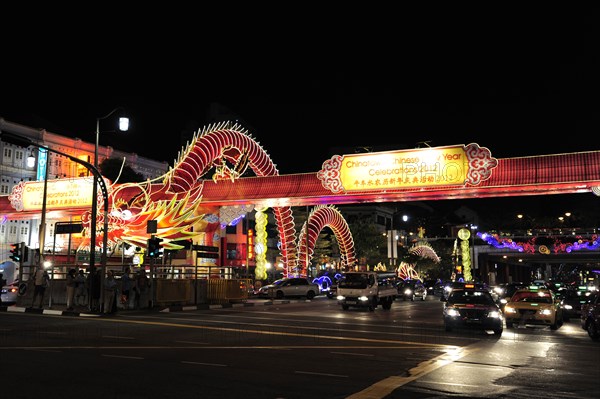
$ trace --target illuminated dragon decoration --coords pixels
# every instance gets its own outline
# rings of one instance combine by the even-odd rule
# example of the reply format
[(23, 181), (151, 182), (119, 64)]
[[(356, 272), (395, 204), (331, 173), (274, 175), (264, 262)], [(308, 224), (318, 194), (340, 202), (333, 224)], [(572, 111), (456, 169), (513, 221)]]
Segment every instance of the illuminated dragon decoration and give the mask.
[[(408, 251), (409, 254), (416, 256), (422, 259), (429, 259), (436, 263), (438, 263), (442, 260), (428, 242), (424, 240), (425, 229), (421, 227), (419, 229), (419, 234), (420, 240), (415, 243)], [(397, 270), (398, 276), (404, 280), (411, 279), (421, 279), (415, 268), (416, 263), (409, 263), (402, 260)]]
[[(278, 171), (265, 150), (240, 125), (225, 122), (210, 125), (198, 131), (176, 159), (173, 167), (161, 177), (141, 183), (107, 184), (109, 195), (109, 212), (107, 244), (110, 249), (122, 242), (144, 248), (148, 245), (146, 227), (149, 220), (156, 220), (158, 229), (155, 236), (162, 238), (164, 249), (182, 249), (175, 241), (193, 238), (205, 231), (210, 222), (205, 219), (205, 210), (201, 205), (203, 185), (225, 179), (236, 180), (250, 168), (258, 177), (278, 175)], [(278, 228), (282, 261), (286, 265), (284, 275), (307, 276), (307, 264), (312, 256), (315, 242), (321, 229), (328, 226), (333, 230), (340, 245), (344, 265), (352, 265), (356, 262), (352, 237), (345, 221), (337, 209), (327, 206), (317, 206), (310, 215), (308, 228), (308, 249), (304, 232), (300, 238), (300, 245), (296, 246), (296, 234), (291, 207), (278, 207), (273, 209)], [(79, 249), (90, 248), (91, 211), (81, 215), (85, 234)], [(96, 243), (102, 243), (104, 233), (101, 228), (104, 223), (103, 215), (97, 214)], [(204, 179), (204, 175), (214, 168), (211, 179)], [(103, 204), (100, 195), (98, 210)]]

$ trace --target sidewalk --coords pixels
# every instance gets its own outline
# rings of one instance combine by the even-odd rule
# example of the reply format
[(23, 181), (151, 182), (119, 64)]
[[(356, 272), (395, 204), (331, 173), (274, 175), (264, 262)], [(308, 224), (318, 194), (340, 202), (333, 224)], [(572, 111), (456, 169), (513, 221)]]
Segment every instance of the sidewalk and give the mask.
[(90, 311), (86, 306), (77, 306), (72, 310), (67, 310), (66, 305), (62, 304), (52, 305), (52, 307), (46, 306), (42, 308), (32, 307), (26, 307), (14, 305), (4, 305), (0, 306), (0, 311), (22, 313), (28, 313), (69, 316), (94, 317), (110, 317), (117, 316), (121, 313), (130, 313), (171, 312), (197, 310), (207, 310), (255, 306), (265, 306), (303, 302), (307, 300), (281, 300), (252, 298), (240, 303), (212, 304), (186, 305), (174, 305), (166, 307), (158, 307), (139, 309), (128, 309), (118, 308), (116, 313), (103, 314), (97, 311)]

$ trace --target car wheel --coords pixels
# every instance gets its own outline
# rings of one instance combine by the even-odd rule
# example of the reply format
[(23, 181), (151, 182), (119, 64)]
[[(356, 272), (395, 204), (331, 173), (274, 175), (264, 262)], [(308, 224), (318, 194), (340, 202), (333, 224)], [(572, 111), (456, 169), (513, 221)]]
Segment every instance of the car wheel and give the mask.
[(592, 340), (596, 341), (600, 339), (600, 332), (597, 325), (593, 322), (595, 321), (590, 321), (587, 327), (587, 331), (589, 336)]
[(415, 300), (415, 296), (414, 293), (411, 297), (411, 301), (414, 301)]
[(452, 327), (451, 326), (446, 324), (445, 327), (445, 331), (450, 332), (452, 331)]
[(494, 332), (494, 335), (499, 336), (502, 334), (503, 330), (504, 329), (496, 329), (492, 332)]
[(511, 328), (513, 327), (513, 323), (511, 322), (506, 322), (506, 326), (507, 328)]
[(281, 291), (277, 291), (276, 294), (276, 298), (278, 299), (282, 299), (284, 297), (284, 293)]
[(382, 308), (385, 310), (390, 310), (392, 305), (393, 300), (394, 299), (390, 298), (389, 299), (385, 301), (382, 305)]
[(342, 309), (344, 310), (348, 310), (349, 309), (349, 305), (344, 304), (343, 306), (342, 304)]
[(423, 294), (421, 298), (422, 301), (425, 301), (426, 299), (427, 294)]
[(311, 291), (307, 292), (307, 296), (306, 294), (307, 299), (311, 300), (312, 299), (315, 297), (315, 293), (314, 291)]

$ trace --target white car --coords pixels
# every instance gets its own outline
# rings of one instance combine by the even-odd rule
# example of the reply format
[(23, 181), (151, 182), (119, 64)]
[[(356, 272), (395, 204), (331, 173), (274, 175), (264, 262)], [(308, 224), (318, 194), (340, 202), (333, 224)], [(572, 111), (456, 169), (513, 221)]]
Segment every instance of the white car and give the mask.
[(275, 281), (271, 284), (263, 286), (258, 290), (257, 295), (260, 297), (265, 297), (281, 299), (285, 297), (306, 297), (307, 299), (311, 299), (320, 294), (320, 286), (315, 283), (311, 283), (307, 278), (297, 277), (292, 277), (288, 278), (283, 278)]
[(19, 289), (19, 284), (16, 280), (15, 282), (6, 285), (2, 287), (0, 296), (3, 306), (15, 304), (17, 300)]

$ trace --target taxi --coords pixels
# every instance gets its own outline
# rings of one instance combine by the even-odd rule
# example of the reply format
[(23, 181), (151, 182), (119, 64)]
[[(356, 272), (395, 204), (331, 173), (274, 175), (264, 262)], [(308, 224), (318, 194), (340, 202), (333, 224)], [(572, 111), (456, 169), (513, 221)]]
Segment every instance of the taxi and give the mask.
[(553, 330), (558, 329), (563, 323), (563, 311), (559, 300), (556, 299), (553, 292), (546, 288), (536, 285), (532, 285), (525, 288), (517, 290), (508, 301), (504, 308), (504, 315), (507, 328), (511, 328), (514, 324), (523, 325), (534, 325), (549, 326)]
[(489, 330), (493, 331), (495, 335), (500, 336), (503, 331), (503, 315), (501, 310), (489, 291), (483, 288), (479, 288), (474, 284), (465, 283), (463, 287), (459, 288), (453, 288), (446, 299), (442, 297), (444, 304), (443, 312), (445, 331), (451, 331), (455, 328), (460, 329), (468, 329)]

